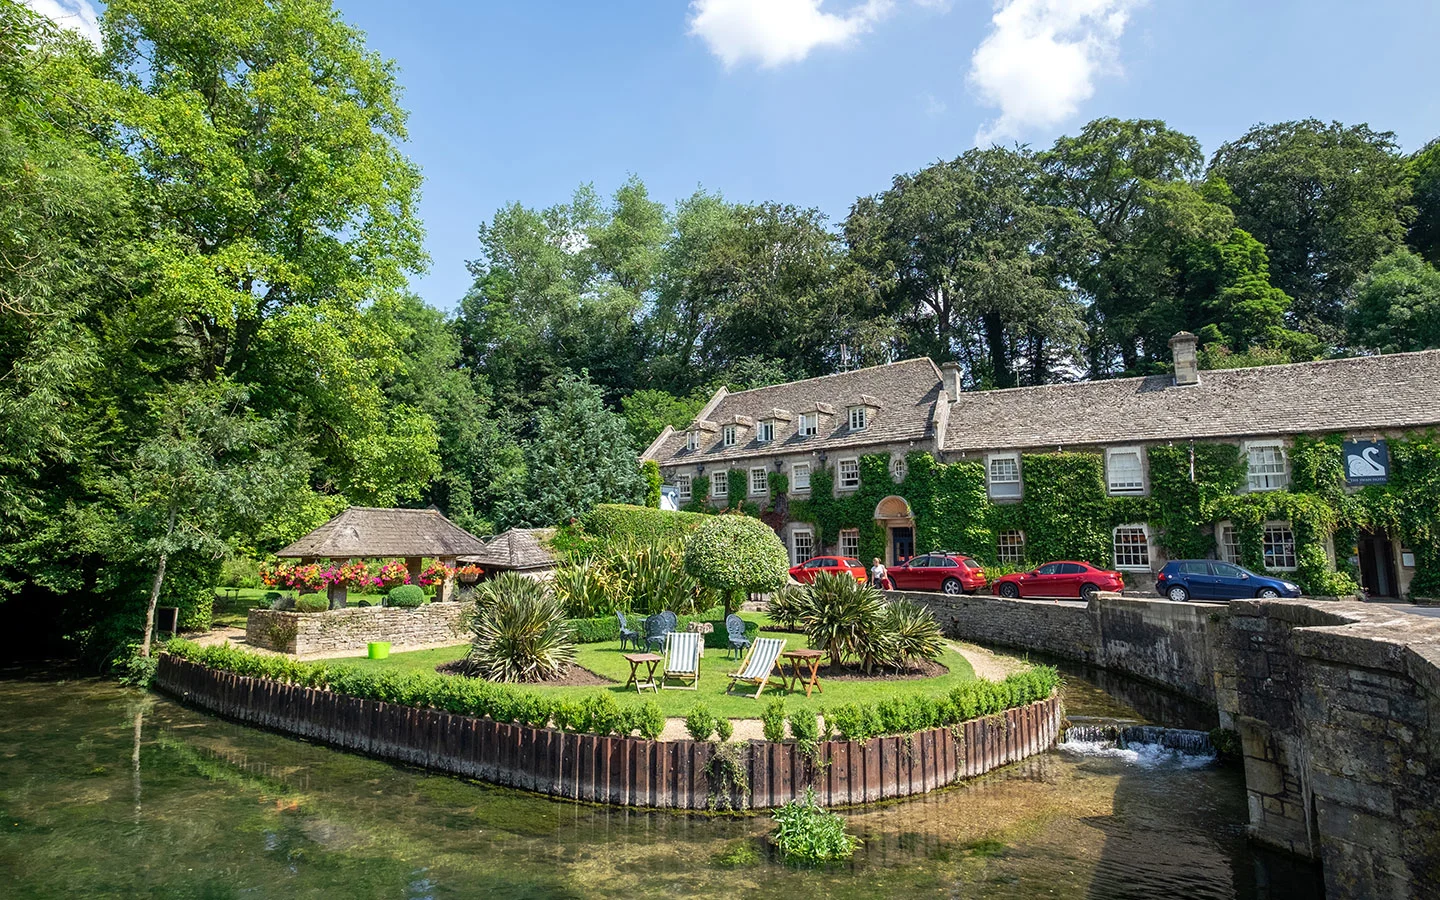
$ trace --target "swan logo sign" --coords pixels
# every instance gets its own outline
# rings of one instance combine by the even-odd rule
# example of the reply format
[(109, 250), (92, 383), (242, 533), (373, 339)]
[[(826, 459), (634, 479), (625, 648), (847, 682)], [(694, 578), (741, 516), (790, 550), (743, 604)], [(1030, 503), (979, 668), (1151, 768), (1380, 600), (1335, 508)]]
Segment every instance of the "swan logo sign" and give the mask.
[(1342, 450), (1347, 484), (1354, 485), (1383, 484), (1388, 482), (1390, 463), (1386, 441), (1344, 441)]

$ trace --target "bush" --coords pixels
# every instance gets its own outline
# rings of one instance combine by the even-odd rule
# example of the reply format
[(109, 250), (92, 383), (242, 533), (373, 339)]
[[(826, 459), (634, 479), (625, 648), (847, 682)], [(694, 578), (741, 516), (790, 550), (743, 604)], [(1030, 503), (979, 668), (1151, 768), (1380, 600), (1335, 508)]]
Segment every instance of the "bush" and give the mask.
[(584, 532), (597, 538), (601, 549), (613, 542), (627, 542), (673, 544), (680, 543), (686, 535), (712, 518), (704, 514), (670, 511), (623, 504), (598, 504), (581, 518), (581, 526)]
[(490, 681), (509, 682), (533, 682), (559, 675), (575, 659), (575, 647), (561, 606), (547, 586), (535, 580), (507, 571), (486, 584), (487, 590), (481, 597), (481, 611), (472, 625), (473, 640), (467, 663), (473, 671)]
[(721, 716), (716, 718), (716, 737), (719, 742), (724, 743), (729, 741), (733, 735), (734, 731), (733, 725), (727, 717)]
[(218, 586), (247, 589), (257, 589), (261, 586), (259, 561), (248, 557), (231, 557), (224, 560), (221, 565)]
[(708, 741), (716, 729), (716, 718), (704, 704), (696, 704), (685, 718), (686, 729), (694, 741)]
[(820, 573), (807, 588), (808, 602), (800, 618), (812, 647), (827, 652), (836, 664), (856, 661), (868, 671), (877, 663), (888, 658), (890, 648), (884, 645), (888, 636), (884, 629), (885, 605), (881, 593), (868, 583), (861, 583), (849, 576)]
[(763, 734), (767, 741), (780, 742), (784, 740), (785, 734), (785, 704), (783, 699), (777, 698), (768, 703), (761, 714)]
[(295, 611), (305, 613), (316, 613), (330, 610), (330, 604), (327, 596), (319, 593), (303, 593), (296, 598), (294, 607)]
[(658, 462), (654, 460), (645, 460), (641, 465), (641, 472), (644, 483), (645, 507), (658, 509), (661, 505), (662, 489), (663, 482)]
[(760, 520), (740, 515), (722, 515), (709, 519), (685, 540), (685, 569), (699, 581), (725, 595), (727, 612), (735, 595), (740, 593), (777, 590), (788, 581), (789, 560), (786, 548), (773, 529)]
[(808, 605), (808, 592), (804, 586), (788, 584), (779, 590), (771, 594), (767, 606), (767, 612), (776, 624), (788, 630), (796, 630)]
[(792, 737), (804, 750), (814, 747), (820, 739), (819, 729), (816, 715), (813, 710), (803, 709), (788, 717)]
[(418, 585), (399, 585), (391, 589), (385, 597), (385, 606), (399, 608), (416, 608), (425, 603), (426, 598), (423, 588)]
[(885, 614), (883, 627), (890, 640), (890, 649), (894, 656), (893, 660), (898, 666), (917, 659), (936, 660), (941, 656), (944, 646), (944, 639), (941, 629), (929, 609), (901, 598), (888, 604)]
[(629, 731), (637, 731), (641, 737), (650, 740), (657, 740), (665, 725), (665, 717), (658, 704), (652, 699), (637, 707), (627, 708)]
[(772, 813), (777, 826), (770, 840), (788, 863), (813, 863), (845, 859), (851, 857), (860, 840), (846, 832), (843, 817), (819, 806), (812, 787), (807, 789), (804, 799), (787, 803)]
[(615, 612), (618, 592), (616, 580), (603, 565), (591, 560), (582, 560), (558, 567), (553, 574), (551, 581), (552, 588), (564, 607), (568, 616), (575, 618), (592, 618)]

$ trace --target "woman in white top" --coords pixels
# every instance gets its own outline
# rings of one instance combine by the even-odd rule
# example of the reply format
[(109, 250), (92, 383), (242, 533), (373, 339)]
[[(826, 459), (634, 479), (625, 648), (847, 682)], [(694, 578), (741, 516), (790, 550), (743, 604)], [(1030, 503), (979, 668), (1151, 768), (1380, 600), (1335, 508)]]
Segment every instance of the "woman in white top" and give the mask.
[(872, 584), (883, 589), (890, 589), (891, 586), (889, 582), (887, 569), (878, 557), (874, 557), (870, 573)]

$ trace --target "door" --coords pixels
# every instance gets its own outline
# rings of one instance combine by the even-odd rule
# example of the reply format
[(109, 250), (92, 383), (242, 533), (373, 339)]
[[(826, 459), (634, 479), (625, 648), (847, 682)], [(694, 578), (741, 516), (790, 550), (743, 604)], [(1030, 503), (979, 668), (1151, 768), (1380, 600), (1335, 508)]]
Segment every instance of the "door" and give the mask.
[(914, 590), (927, 590), (925, 579), (927, 556), (911, 557), (908, 562), (888, 568), (889, 574), (897, 589)]
[(1212, 574), (1211, 563), (1201, 560), (1188, 560), (1180, 563), (1177, 571), (1183, 578), (1183, 583), (1189, 590), (1193, 599), (1221, 599), (1218, 578)]
[(1038, 568), (1033, 575), (1020, 582), (1022, 596), (1035, 597), (1056, 597), (1057, 582), (1060, 578), (1061, 563), (1049, 563)]
[(913, 528), (907, 527), (895, 527), (891, 529), (892, 555), (891, 564), (903, 564), (912, 558), (915, 554)]
[(1393, 544), (1384, 530), (1376, 532), (1360, 532), (1357, 543), (1362, 586), (1370, 598), (1390, 598), (1399, 596)]
[(1238, 566), (1228, 563), (1216, 561), (1211, 563), (1215, 576), (1215, 591), (1213, 599), (1239, 599), (1248, 598), (1254, 595), (1254, 590), (1247, 572)]

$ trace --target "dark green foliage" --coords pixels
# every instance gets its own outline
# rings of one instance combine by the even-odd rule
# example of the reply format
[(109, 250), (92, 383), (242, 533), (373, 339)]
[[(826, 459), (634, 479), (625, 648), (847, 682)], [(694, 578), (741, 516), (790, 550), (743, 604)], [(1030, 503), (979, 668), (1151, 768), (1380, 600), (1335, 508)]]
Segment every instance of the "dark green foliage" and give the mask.
[(561, 606), (547, 586), (540, 582), (507, 571), (486, 583), (477, 601), (478, 611), (472, 626), (473, 642), (465, 663), (476, 673), (492, 682), (533, 682), (556, 676), (574, 662), (575, 646)]
[(294, 607), (295, 611), (303, 613), (316, 613), (328, 611), (330, 607), (329, 601), (326, 595), (318, 593), (303, 593), (296, 598)]
[(1407, 241), (1413, 250), (1422, 256), (1433, 266), (1440, 266), (1440, 137), (1430, 141), (1410, 158), (1408, 165), (1412, 186), (1412, 201), (1417, 213), (1409, 226)]
[(813, 749), (820, 739), (818, 721), (814, 710), (803, 709), (791, 714), (788, 718), (790, 736), (806, 751)]
[(703, 703), (697, 703), (685, 717), (685, 726), (692, 740), (699, 741), (708, 741), (715, 730), (717, 722), (716, 718)]
[(776, 698), (767, 702), (761, 713), (762, 728), (765, 739), (772, 742), (780, 742), (784, 740), (785, 734), (785, 704), (783, 698)]
[(939, 626), (930, 610), (908, 600), (900, 599), (887, 604), (881, 627), (887, 638), (886, 643), (891, 655), (889, 661), (900, 664), (923, 660), (939, 659), (944, 647), (944, 638)]
[(637, 732), (639, 736), (648, 740), (657, 740), (665, 726), (665, 718), (659, 706), (652, 698), (638, 707), (634, 706), (627, 707), (629, 731)]
[(1359, 282), (1349, 321), (1351, 339), (1359, 346), (1387, 353), (1440, 348), (1440, 271), (1418, 255), (1402, 248), (1378, 261)]
[(685, 540), (685, 568), (696, 580), (726, 595), (726, 609), (731, 609), (731, 600), (735, 594), (748, 591), (767, 591), (779, 588), (788, 581), (789, 563), (788, 553), (776, 533), (766, 524), (748, 516), (727, 515), (711, 518)]
[(423, 605), (427, 599), (424, 590), (421, 586), (412, 584), (395, 586), (386, 594), (385, 605), (390, 607), (405, 608), (413, 608)]
[(770, 594), (767, 605), (767, 612), (776, 624), (787, 629), (796, 629), (807, 606), (809, 597), (808, 592), (800, 585), (789, 584)]
[(615, 545), (673, 544), (681, 542), (686, 535), (708, 519), (704, 514), (666, 511), (642, 506), (615, 504), (598, 504), (575, 524), (561, 527), (554, 543), (574, 556), (588, 558), (608, 555)]
[(733, 735), (734, 731), (733, 725), (727, 717), (722, 716), (716, 718), (716, 725), (715, 732), (717, 741), (724, 743), (729, 741)]
[(787, 863), (800, 865), (811, 864), (851, 858), (860, 839), (846, 833), (844, 818), (819, 806), (812, 788), (808, 788), (803, 800), (789, 802), (772, 813), (777, 825), (770, 839)]
[(642, 476), (644, 480), (644, 503), (646, 508), (660, 508), (662, 481), (658, 463), (653, 460), (645, 460), (642, 464)]
[[(728, 743), (732, 730), (727, 719), (722, 718), (717, 722), (720, 726), (719, 739), (720, 745), (715, 748), (705, 772), (709, 789), (708, 808), (713, 811), (727, 811), (749, 808), (750, 786), (748, 763), (749, 745), (745, 743)], [(745, 857), (747, 862), (754, 862), (754, 853), (752, 849)]]
[(875, 664), (891, 659), (885, 628), (885, 604), (879, 591), (868, 583), (860, 583), (850, 576), (820, 573), (812, 584), (802, 587), (808, 597), (800, 617), (811, 647), (827, 652), (835, 664), (857, 663), (869, 671)]
[(1050, 697), (1060, 684), (1058, 672), (1050, 667), (1041, 666), (1010, 675), (1002, 682), (979, 680), (967, 682), (955, 688), (947, 695), (936, 697), (915, 696), (883, 700), (876, 703), (849, 703), (826, 709), (827, 730), (832, 727), (840, 739), (864, 742), (873, 737), (890, 734), (908, 734), (933, 728), (954, 726), (974, 718), (992, 715)]

